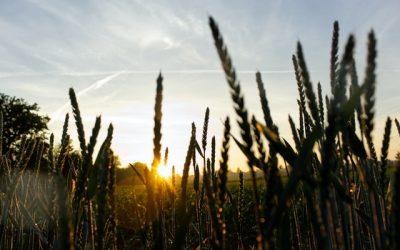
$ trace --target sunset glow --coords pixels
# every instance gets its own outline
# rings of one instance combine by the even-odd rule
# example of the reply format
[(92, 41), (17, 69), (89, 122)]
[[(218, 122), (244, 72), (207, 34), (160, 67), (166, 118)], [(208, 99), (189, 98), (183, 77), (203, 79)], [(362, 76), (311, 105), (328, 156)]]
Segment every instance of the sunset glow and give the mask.
[(172, 176), (172, 167), (171, 167), (167, 165), (165, 166), (166, 165), (162, 165), (158, 167), (157, 171), (159, 176), (164, 178), (168, 178)]

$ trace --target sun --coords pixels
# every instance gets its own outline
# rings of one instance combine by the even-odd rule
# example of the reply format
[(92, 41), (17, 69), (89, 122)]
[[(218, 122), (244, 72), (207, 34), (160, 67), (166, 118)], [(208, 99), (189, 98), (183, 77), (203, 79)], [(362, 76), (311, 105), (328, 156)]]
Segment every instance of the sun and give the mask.
[(172, 167), (171, 167), (167, 165), (165, 166), (166, 165), (161, 165), (157, 168), (157, 172), (160, 177), (164, 178), (168, 178), (172, 176)]

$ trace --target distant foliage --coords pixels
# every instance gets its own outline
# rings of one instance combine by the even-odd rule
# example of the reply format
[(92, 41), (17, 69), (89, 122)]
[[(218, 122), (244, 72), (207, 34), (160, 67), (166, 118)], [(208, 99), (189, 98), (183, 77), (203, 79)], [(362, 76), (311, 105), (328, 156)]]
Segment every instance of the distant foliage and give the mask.
[(23, 98), (12, 97), (2, 93), (0, 93), (0, 110), (3, 114), (3, 135), (2, 142), (3, 152), (8, 152), (12, 147), (17, 142), (21, 140), (24, 135), (29, 138), (33, 138), (39, 136), (44, 137), (44, 133), (47, 129), (47, 124), (50, 119), (48, 116), (44, 116), (39, 114), (39, 107), (36, 103), (32, 104), (28, 104)]

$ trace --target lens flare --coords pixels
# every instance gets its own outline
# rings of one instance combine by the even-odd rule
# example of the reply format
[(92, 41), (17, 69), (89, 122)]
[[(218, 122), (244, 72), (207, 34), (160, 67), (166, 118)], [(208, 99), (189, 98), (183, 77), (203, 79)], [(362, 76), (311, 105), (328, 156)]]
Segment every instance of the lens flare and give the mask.
[(160, 165), (157, 169), (158, 175), (163, 178), (167, 178), (171, 177), (172, 173), (172, 167), (163, 165)]

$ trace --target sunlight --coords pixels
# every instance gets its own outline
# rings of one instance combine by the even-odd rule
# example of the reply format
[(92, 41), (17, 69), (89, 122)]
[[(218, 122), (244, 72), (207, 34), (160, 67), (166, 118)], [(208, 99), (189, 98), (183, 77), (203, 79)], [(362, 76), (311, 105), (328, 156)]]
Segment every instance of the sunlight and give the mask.
[(158, 175), (163, 178), (170, 178), (172, 175), (172, 167), (167, 165), (168, 166), (162, 165), (160, 165), (157, 169)]

